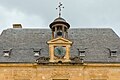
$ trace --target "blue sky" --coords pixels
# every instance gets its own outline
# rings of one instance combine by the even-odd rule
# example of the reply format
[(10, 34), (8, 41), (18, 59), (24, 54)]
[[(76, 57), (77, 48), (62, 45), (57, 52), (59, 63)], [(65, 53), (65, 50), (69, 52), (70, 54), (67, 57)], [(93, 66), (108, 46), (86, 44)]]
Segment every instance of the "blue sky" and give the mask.
[(62, 17), (65, 18), (70, 24), (72, 29), (73, 28), (75, 27), (80, 28), (112, 28), (120, 37), (120, 0), (21, 0), (0, 0), (0, 32), (5, 29), (10, 28), (12, 28), (12, 24), (17, 23), (21, 23), (23, 26), (23, 28), (49, 28), (49, 24), (57, 17), (58, 17), (58, 12), (55, 8), (57, 7), (59, 2), (62, 2), (65, 8), (62, 11)]

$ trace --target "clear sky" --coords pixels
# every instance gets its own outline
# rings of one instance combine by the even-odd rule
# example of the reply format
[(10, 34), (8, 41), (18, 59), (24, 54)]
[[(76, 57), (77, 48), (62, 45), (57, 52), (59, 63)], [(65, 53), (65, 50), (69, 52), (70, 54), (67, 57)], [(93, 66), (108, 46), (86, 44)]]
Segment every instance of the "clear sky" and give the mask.
[(0, 33), (3, 29), (12, 28), (12, 24), (17, 23), (21, 23), (23, 26), (23, 28), (49, 28), (49, 24), (57, 17), (58, 17), (58, 11), (56, 10), (56, 6), (57, 8), (59, 2), (62, 2), (65, 8), (62, 11), (62, 17), (65, 18), (70, 24), (72, 29), (73, 28), (75, 27), (80, 28), (112, 28), (120, 37), (120, 0), (0, 0)]

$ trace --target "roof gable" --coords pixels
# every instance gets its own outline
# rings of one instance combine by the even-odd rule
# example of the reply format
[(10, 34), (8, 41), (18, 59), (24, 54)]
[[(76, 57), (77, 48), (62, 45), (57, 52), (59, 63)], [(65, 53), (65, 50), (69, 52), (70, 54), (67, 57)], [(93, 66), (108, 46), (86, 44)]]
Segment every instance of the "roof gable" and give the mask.
[(49, 44), (63, 44), (61, 43), (68, 44), (72, 44), (72, 42), (70, 40), (60, 37), (53, 39), (47, 42)]

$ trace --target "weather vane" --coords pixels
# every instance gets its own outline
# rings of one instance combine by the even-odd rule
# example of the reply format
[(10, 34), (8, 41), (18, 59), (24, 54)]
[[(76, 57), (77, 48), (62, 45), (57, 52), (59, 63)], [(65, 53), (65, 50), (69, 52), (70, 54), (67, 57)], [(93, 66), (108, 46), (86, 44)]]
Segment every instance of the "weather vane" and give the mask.
[(55, 9), (59, 9), (59, 17), (61, 17), (61, 12), (63, 7), (64, 8), (62, 3), (60, 2), (59, 1), (59, 6)]

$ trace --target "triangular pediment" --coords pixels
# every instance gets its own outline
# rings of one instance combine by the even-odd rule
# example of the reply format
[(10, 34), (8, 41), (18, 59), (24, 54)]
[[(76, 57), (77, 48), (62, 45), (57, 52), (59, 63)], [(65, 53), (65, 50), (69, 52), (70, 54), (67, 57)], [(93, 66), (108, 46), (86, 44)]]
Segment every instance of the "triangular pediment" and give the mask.
[(73, 44), (72, 43), (70, 40), (60, 37), (53, 39), (47, 42), (48, 44), (55, 43), (57, 44), (58, 42), (58, 44), (63, 43)]

